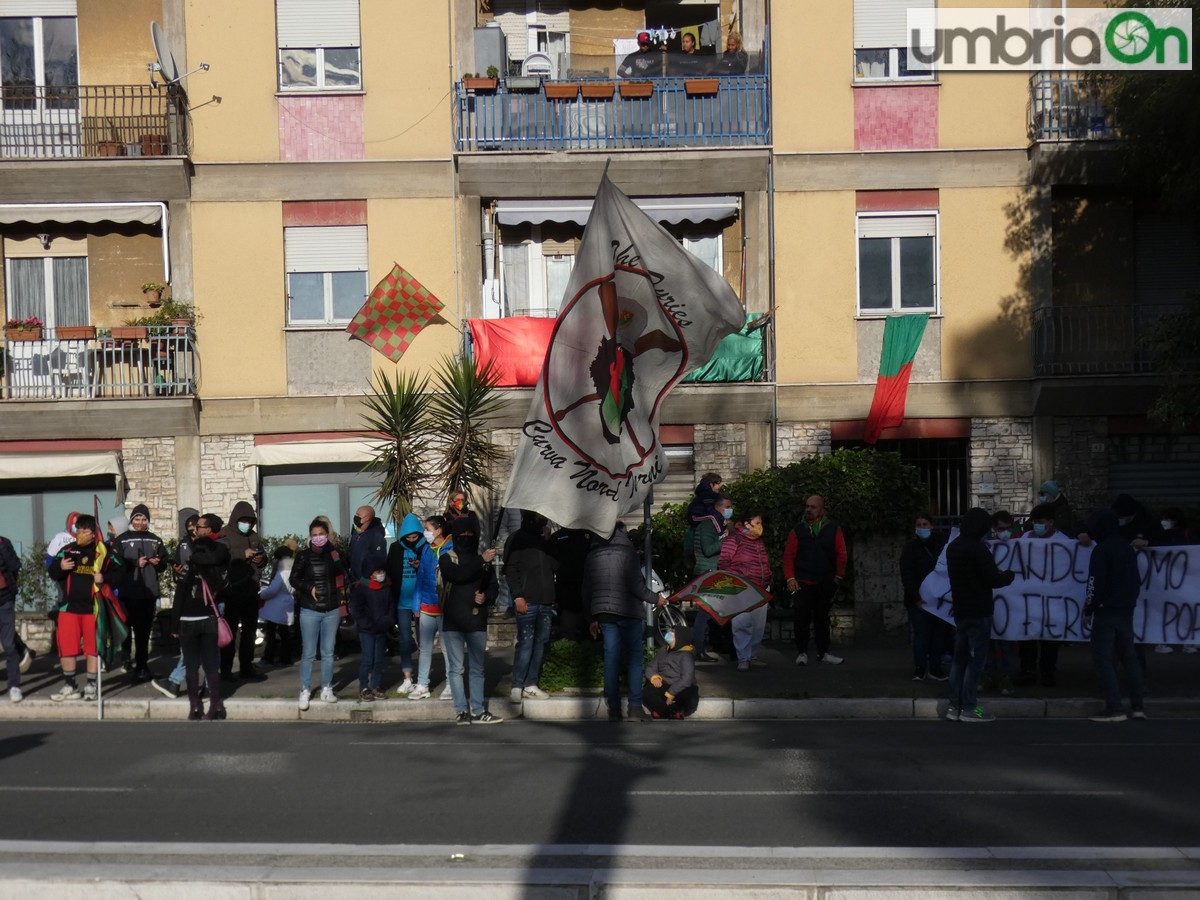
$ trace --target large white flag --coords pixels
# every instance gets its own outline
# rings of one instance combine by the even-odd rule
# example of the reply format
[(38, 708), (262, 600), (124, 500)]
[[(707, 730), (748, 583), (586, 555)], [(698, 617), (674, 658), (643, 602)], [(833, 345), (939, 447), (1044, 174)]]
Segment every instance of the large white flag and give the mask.
[(615, 187), (605, 174), (599, 186), (525, 424), (504, 506), (535, 510), (561, 525), (611, 535), (618, 518), (641, 505), (650, 487), (666, 475), (667, 461), (658, 439), (658, 410), (668, 390), (686, 374), (709, 360), (721, 338), (742, 328), (746, 314), (730, 286), (712, 269), (683, 249), (674, 238)]

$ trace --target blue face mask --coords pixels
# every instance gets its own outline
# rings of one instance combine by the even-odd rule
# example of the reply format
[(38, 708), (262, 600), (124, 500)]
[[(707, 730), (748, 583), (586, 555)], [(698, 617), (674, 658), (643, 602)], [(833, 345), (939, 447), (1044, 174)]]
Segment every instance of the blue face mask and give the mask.
[(733, 516), (733, 511), (732, 507), (726, 507), (723, 511), (723, 516), (725, 520), (731, 520)]
[(914, 530), (918, 539), (926, 540), (930, 538), (932, 533), (931, 528), (919, 528), (919, 527)]
[(1047, 525), (1044, 523), (1034, 523), (1033, 528), (1033, 533), (1039, 537), (1045, 536), (1047, 529)]
[(663, 640), (667, 646), (671, 646), (674, 644), (675, 636), (674, 632), (668, 630), (663, 636)]

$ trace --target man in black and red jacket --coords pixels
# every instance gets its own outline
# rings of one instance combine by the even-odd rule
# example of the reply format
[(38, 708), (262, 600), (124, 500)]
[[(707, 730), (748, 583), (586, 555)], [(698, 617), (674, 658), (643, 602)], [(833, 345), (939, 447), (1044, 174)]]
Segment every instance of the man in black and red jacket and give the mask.
[(807, 648), (810, 626), (816, 646), (816, 661), (836, 665), (842, 663), (844, 659), (829, 652), (830, 638), (830, 611), (837, 589), (844, 577), (848, 557), (844, 536), (840, 526), (827, 516), (823, 499), (819, 494), (807, 498), (804, 517), (789, 535), (784, 552), (783, 565), (787, 588), (793, 595), (794, 625), (794, 639), (797, 652), (796, 665), (803, 666), (808, 662)]

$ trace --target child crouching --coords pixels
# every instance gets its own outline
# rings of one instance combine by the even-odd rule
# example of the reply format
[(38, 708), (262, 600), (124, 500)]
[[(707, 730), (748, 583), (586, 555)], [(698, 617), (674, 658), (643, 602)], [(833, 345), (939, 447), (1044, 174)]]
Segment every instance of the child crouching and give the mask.
[(643, 690), (643, 703), (655, 719), (671, 718), (682, 719), (696, 711), (699, 701), (699, 691), (695, 679), (695, 659), (693, 651), (693, 629), (687, 626), (680, 626), (664, 635), (667, 645), (661, 648), (646, 667), (647, 683)]

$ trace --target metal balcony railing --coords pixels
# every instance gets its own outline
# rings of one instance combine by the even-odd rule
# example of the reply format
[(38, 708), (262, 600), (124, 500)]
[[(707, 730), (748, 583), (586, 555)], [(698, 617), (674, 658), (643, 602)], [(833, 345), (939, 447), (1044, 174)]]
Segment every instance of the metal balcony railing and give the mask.
[(1030, 124), (1030, 138), (1036, 141), (1052, 141), (1112, 139), (1118, 136), (1117, 124), (1112, 115), (1102, 104), (1096, 88), (1080, 72), (1060, 73), (1037, 72), (1031, 77)]
[[(494, 92), (467, 90), (461, 81), (457, 86), (457, 146), (460, 151), (511, 150), (634, 149), (751, 146), (767, 144), (770, 138), (768, 78), (762, 74), (697, 78), (670, 77), (649, 79), (639, 86), (652, 85), (652, 92), (643, 97), (622, 96), (622, 89), (631, 93), (630, 83), (617, 80), (580, 80), (572, 82), (547, 82), (535, 90), (515, 91), (501, 85)], [(581, 89), (560, 100), (548, 94), (576, 83)]]
[(1182, 311), (1179, 306), (1127, 306), (1096, 307), (1050, 307), (1035, 310), (1032, 317), (1032, 347), (1035, 376), (1150, 373), (1156, 370), (1146, 341), (1162, 317)]
[(94, 337), (79, 328), (42, 329), (23, 333), (5, 332), (5, 340), (0, 357), (0, 397), (6, 400), (80, 399), (194, 396), (199, 378), (194, 329), (190, 326), (155, 326), (143, 328), (96, 329)]
[(152, 87), (148, 85), (69, 85), (51, 87), (5, 86), (0, 94), (0, 159), (92, 158), (142, 156), (186, 156), (189, 151), (187, 116), (183, 93), (174, 89)]

